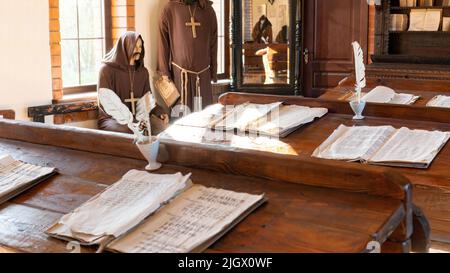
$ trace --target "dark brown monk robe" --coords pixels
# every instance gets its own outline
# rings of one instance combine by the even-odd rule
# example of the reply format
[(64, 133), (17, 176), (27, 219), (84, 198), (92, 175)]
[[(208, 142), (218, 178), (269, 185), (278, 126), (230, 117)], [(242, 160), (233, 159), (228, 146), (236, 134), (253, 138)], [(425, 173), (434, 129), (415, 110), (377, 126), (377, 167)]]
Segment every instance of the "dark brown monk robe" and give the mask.
[[(217, 81), (217, 19), (211, 1), (200, 0), (196, 1), (188, 0), (172, 0), (166, 4), (162, 12), (159, 25), (160, 29), (159, 49), (157, 69), (158, 73), (162, 76), (166, 76), (173, 80), (182, 97), (179, 102), (189, 106), (192, 111), (194, 110), (193, 105), (194, 97), (198, 96), (197, 91), (201, 93), (203, 107), (212, 104), (212, 86), (211, 81)], [(191, 5), (187, 4), (191, 2), (195, 2)]]
[(269, 44), (273, 42), (273, 37), (272, 24), (269, 20), (265, 15), (262, 15), (259, 20), (255, 25), (253, 29), (252, 36), (254, 40), (255, 43), (264, 44)]
[[(128, 107), (133, 111), (133, 105), (131, 101), (132, 97), (137, 100), (151, 90), (148, 71), (144, 65), (145, 50), (142, 38), (140, 34), (133, 32), (125, 32), (119, 39), (116, 45), (104, 58), (102, 67), (100, 67), (98, 88), (107, 88), (115, 92)], [(111, 117), (104, 112), (100, 106), (98, 125), (99, 129), (109, 131), (132, 133), (126, 125), (120, 125)], [(142, 47), (140, 51), (140, 56), (134, 55), (136, 46), (140, 38), (142, 42)], [(158, 107), (153, 111), (158, 113), (157, 115), (163, 114), (161, 108)], [(132, 58), (136, 58), (135, 65), (129, 65)], [(157, 128), (152, 128), (154, 135)], [(135, 100), (135, 107), (137, 102)]]

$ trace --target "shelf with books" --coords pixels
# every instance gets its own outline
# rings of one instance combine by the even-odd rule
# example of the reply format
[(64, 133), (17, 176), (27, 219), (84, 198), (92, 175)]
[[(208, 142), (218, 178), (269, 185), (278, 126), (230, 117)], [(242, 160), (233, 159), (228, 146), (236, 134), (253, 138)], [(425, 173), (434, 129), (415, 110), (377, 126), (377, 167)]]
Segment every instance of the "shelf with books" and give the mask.
[[(400, 1), (392, 0), (382, 0), (381, 5), (376, 7), (376, 29), (375, 33), (376, 45), (375, 53), (372, 59), (375, 62), (394, 63), (434, 64), (445, 65), (450, 64), (450, 61), (444, 56), (450, 56), (450, 31), (442, 31), (448, 29), (449, 20), (445, 18), (450, 16), (450, 6), (446, 6), (445, 1), (434, 1), (434, 6), (404, 7), (400, 7)], [(434, 9), (441, 9), (441, 12), (432, 11)], [(422, 11), (427, 14), (421, 16)]]

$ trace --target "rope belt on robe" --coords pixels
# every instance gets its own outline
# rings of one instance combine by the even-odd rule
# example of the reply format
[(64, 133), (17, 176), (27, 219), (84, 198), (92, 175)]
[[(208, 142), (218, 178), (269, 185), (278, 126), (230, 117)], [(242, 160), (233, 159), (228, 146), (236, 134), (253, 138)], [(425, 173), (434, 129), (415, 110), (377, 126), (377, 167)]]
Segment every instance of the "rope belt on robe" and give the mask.
[(202, 70), (198, 72), (192, 71), (184, 68), (174, 62), (171, 64), (181, 70), (181, 104), (183, 105), (187, 105), (187, 94), (189, 79), (189, 74), (197, 75), (196, 76), (196, 97), (201, 97), (200, 86), (200, 75), (209, 70), (211, 66), (209, 66)]

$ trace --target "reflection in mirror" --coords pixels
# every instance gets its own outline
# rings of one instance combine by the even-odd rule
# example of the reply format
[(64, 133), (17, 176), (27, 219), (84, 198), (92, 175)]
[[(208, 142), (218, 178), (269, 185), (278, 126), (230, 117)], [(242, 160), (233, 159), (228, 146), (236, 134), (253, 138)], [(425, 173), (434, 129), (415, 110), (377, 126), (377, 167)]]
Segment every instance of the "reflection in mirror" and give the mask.
[(266, 85), (277, 84), (289, 84), (289, 32), (289, 0), (277, 0), (273, 1), (261, 0), (244, 0), (242, 8), (243, 14), (242, 24), (243, 28), (243, 57), (243, 84), (262, 84)]

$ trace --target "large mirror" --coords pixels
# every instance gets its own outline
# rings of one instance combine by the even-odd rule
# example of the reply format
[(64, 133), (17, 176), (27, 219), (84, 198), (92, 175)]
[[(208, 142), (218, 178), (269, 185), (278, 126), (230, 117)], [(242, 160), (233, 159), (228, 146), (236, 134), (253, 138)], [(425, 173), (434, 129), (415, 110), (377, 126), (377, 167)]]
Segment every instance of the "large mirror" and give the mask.
[(233, 2), (233, 25), (232, 29), (233, 37), (233, 90), (238, 91), (243, 91), (280, 94), (298, 94), (299, 88), (299, 52), (301, 52), (301, 38), (294, 33), (301, 34), (301, 0), (243, 0)]

